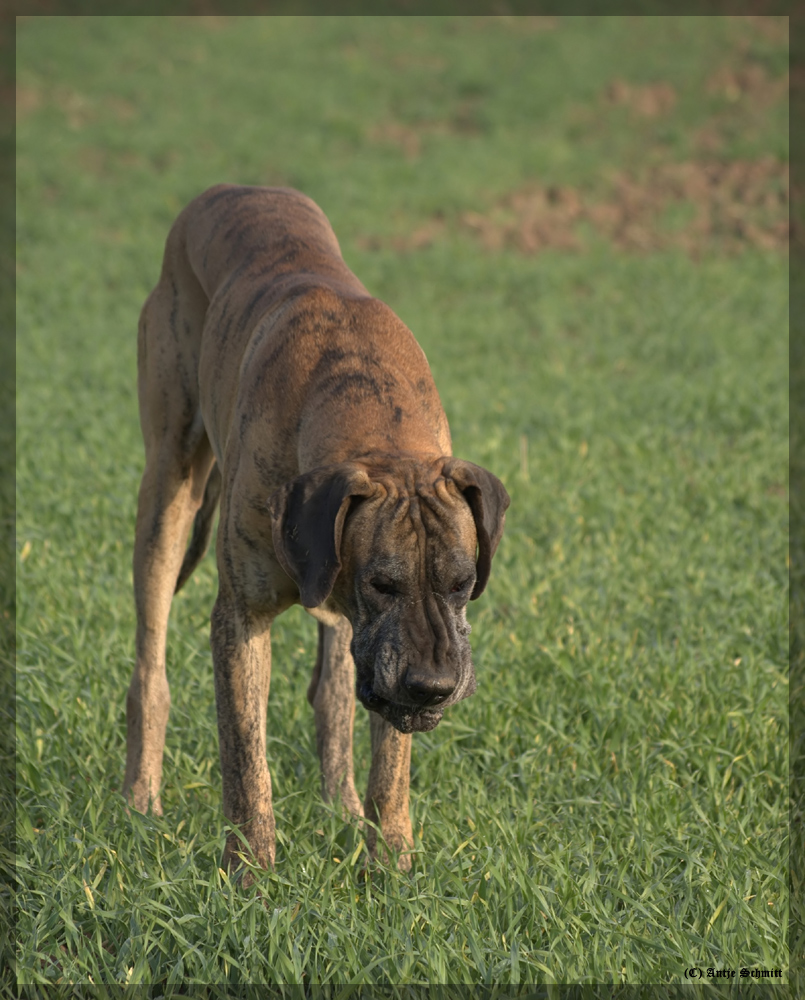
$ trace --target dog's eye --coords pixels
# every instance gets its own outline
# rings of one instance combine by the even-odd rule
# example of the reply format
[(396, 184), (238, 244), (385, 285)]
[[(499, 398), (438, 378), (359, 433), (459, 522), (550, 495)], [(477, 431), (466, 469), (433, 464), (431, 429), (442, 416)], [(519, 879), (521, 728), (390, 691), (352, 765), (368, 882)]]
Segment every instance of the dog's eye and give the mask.
[(373, 579), (370, 584), (374, 590), (381, 594), (390, 596), (398, 593), (398, 589), (396, 585), (389, 581), (381, 579)]
[(469, 585), (471, 581), (471, 577), (461, 582), (454, 584), (450, 589), (450, 593), (453, 594), (459, 593), (465, 590)]

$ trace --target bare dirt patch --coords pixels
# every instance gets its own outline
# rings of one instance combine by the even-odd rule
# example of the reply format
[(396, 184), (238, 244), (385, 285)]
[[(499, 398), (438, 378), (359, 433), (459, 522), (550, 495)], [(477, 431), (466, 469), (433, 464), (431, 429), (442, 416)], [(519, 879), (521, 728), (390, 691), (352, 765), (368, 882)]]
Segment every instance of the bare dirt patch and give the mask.
[(441, 72), (448, 68), (448, 62), (445, 57), (431, 53), (422, 53), (410, 50), (403, 52), (391, 55), (391, 64), (394, 68), (404, 70), (421, 70), (433, 72)]
[(748, 62), (741, 66), (724, 65), (712, 75), (706, 85), (707, 93), (731, 102), (743, 100), (758, 108), (766, 108), (785, 98), (789, 88), (789, 73), (777, 78), (771, 78), (763, 65), (755, 62)]
[(738, 60), (737, 63), (723, 65), (710, 75), (704, 87), (704, 96), (710, 103), (717, 102), (714, 112), (694, 131), (693, 140), (695, 149), (702, 154), (716, 154), (729, 143), (731, 136), (756, 134), (762, 129), (769, 110), (788, 99), (790, 81), (789, 72), (777, 77), (771, 77), (763, 64), (750, 60)]
[(424, 121), (411, 125), (395, 120), (389, 120), (371, 127), (365, 133), (368, 141), (372, 144), (394, 148), (400, 151), (408, 162), (418, 160), (422, 152), (423, 140), (429, 136), (443, 136), (450, 135), (469, 136), (481, 134), (484, 129), (478, 117), (480, 102), (474, 99), (465, 99), (458, 103), (454, 114), (450, 119)]
[[(528, 184), (499, 199), (485, 211), (465, 211), (458, 219), (458, 230), (475, 237), (487, 251), (513, 249), (529, 256), (545, 250), (582, 251), (595, 241), (603, 240), (622, 251), (648, 252), (678, 247), (696, 258), (706, 252), (737, 252), (749, 247), (786, 252), (790, 238), (788, 165), (768, 156), (755, 160), (720, 162), (715, 160), (660, 164), (641, 173), (616, 172), (604, 191), (557, 185)], [(388, 238), (361, 236), (355, 241), (362, 250), (376, 250), (387, 246), (400, 253), (425, 248), (443, 239), (452, 227), (442, 215), (436, 215), (408, 233)]]
[(695, 255), (708, 250), (736, 251), (748, 246), (779, 250), (787, 249), (789, 238), (789, 167), (770, 156), (752, 161), (716, 162), (688, 162), (658, 165), (639, 176), (622, 171), (613, 177), (609, 192), (602, 196), (572, 187), (529, 185), (502, 198), (487, 213), (467, 212), (461, 216), (461, 225), (476, 236), (488, 250), (511, 247), (529, 255), (546, 249), (581, 250), (594, 235), (623, 250), (646, 251), (677, 247)]
[(617, 78), (608, 85), (605, 92), (605, 99), (608, 104), (624, 106), (640, 117), (653, 118), (666, 114), (674, 108), (677, 98), (676, 92), (670, 84), (662, 82), (641, 86), (630, 84), (622, 79)]
[(139, 109), (132, 101), (112, 94), (102, 98), (92, 98), (65, 87), (57, 87), (44, 90), (34, 86), (18, 86), (16, 90), (16, 110), (17, 120), (21, 121), (43, 109), (55, 107), (64, 115), (68, 127), (72, 130), (79, 130), (101, 117), (125, 123), (134, 119), (139, 113)]
[(427, 247), (432, 245), (442, 238), (446, 230), (446, 223), (443, 217), (435, 216), (406, 235), (396, 236), (386, 240), (371, 236), (360, 236), (356, 238), (356, 245), (363, 250), (375, 251), (387, 245), (398, 252), (407, 252)]
[(402, 152), (406, 160), (413, 161), (419, 157), (421, 150), (421, 137), (418, 130), (410, 126), (394, 121), (387, 121), (370, 129), (367, 134), (369, 141), (373, 143), (397, 148)]
[(74, 131), (81, 130), (95, 118), (95, 111), (92, 101), (83, 94), (65, 87), (57, 87), (51, 96), (53, 103), (63, 112), (69, 128)]
[(732, 15), (732, 20), (745, 25), (753, 32), (761, 35), (772, 43), (788, 45), (789, 41), (789, 15)]
[(107, 180), (113, 177), (122, 170), (135, 169), (140, 169), (148, 166), (148, 162), (144, 156), (133, 150), (112, 151), (105, 147), (97, 146), (86, 146), (78, 150), (77, 161), (84, 172), (98, 179)]
[(126, 99), (114, 96), (110, 96), (105, 99), (105, 104), (114, 119), (120, 122), (128, 122), (135, 118), (138, 114), (138, 109), (136, 105), (130, 101)]
[(40, 91), (34, 87), (16, 87), (16, 112), (17, 120), (20, 121), (26, 118), (38, 110), (42, 103), (42, 96)]

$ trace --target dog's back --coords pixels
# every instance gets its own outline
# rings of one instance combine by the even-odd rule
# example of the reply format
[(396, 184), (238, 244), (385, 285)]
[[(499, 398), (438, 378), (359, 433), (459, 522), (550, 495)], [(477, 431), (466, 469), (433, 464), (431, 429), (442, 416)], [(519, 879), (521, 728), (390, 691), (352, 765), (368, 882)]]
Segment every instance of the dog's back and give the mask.
[(232, 285), (237, 284), (241, 302), (244, 297), (243, 284), (252, 284), (259, 299), (245, 309), (245, 322), (252, 318), (255, 309), (305, 286), (330, 286), (346, 295), (369, 296), (368, 292), (343, 261), (337, 239), (324, 213), (311, 199), (294, 189), (254, 187), (222, 184), (209, 189), (191, 203), (176, 223), (183, 235), (188, 259), (208, 299), (225, 295)]

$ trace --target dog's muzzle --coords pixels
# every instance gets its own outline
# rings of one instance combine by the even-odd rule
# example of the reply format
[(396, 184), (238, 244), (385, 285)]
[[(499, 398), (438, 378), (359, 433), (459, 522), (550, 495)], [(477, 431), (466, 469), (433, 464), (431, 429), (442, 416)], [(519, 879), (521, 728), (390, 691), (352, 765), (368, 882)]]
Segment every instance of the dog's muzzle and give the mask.
[(365, 680), (357, 684), (357, 697), (365, 708), (378, 714), (402, 733), (425, 732), (434, 729), (443, 717), (444, 709), (436, 707), (419, 707), (415, 705), (406, 705), (395, 703), (376, 695), (369, 680)]

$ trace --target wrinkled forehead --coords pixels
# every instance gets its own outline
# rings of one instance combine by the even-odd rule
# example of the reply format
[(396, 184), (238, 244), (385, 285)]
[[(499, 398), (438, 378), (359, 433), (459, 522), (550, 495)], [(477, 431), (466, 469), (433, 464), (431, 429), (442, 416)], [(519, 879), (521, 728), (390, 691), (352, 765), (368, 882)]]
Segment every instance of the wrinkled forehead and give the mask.
[(392, 479), (378, 481), (376, 494), (361, 504), (353, 528), (361, 548), (369, 541), (374, 560), (424, 559), (436, 565), (444, 560), (451, 562), (462, 553), (474, 562), (476, 546), (475, 524), (468, 504), (453, 481), (441, 477), (432, 482), (399, 482)]

